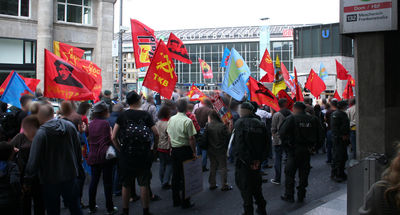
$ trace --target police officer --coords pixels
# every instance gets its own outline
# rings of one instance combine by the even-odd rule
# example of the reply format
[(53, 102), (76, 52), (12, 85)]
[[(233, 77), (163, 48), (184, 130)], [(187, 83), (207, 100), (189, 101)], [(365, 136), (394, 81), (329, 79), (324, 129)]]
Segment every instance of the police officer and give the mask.
[(254, 215), (253, 197), (257, 206), (258, 206), (256, 212), (260, 215), (266, 215), (266, 202), (262, 193), (262, 178), (260, 173), (261, 163), (267, 155), (266, 138), (266, 128), (264, 123), (254, 117), (253, 114), (254, 107), (250, 103), (246, 102), (241, 105), (239, 112), (241, 118), (235, 123), (234, 137), (233, 142), (233, 152), (236, 159), (235, 170), (235, 178), (236, 184), (240, 191), (244, 202), (244, 215)]
[(347, 145), (349, 144), (350, 124), (349, 119), (345, 111), (347, 105), (347, 101), (340, 101), (337, 106), (337, 110), (332, 114), (331, 119), (331, 126), (333, 142), (332, 149), (332, 160), (333, 158), (331, 177), (334, 181), (338, 182), (342, 182), (346, 180), (347, 176), (344, 171), (346, 162), (348, 158), (347, 151)]
[(303, 202), (306, 194), (306, 188), (308, 185), (308, 177), (310, 169), (310, 154), (320, 139), (321, 133), (320, 124), (316, 118), (305, 113), (306, 105), (302, 102), (296, 102), (294, 105), (294, 114), (286, 118), (279, 131), (283, 147), (288, 151), (288, 159), (285, 168), (285, 194), (281, 198), (283, 201), (294, 202), (294, 192), (296, 171), (299, 170), (299, 182), (297, 196), (298, 202)]

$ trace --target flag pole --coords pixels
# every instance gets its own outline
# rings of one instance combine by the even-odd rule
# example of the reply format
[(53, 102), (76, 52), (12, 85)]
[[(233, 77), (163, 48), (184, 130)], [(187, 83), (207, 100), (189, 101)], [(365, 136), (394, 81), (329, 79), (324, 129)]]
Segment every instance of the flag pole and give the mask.
[(122, 101), (122, 80), (123, 82), (122, 73), (123, 73), (122, 70), (122, 48), (123, 38), (122, 40), (123, 34), (123, 30), (121, 29), (122, 25), (123, 14), (123, 0), (120, 0), (120, 7), (119, 28), (119, 49), (118, 56), (119, 60), (118, 65), (119, 83), (119, 91), (118, 96), (120, 101)]

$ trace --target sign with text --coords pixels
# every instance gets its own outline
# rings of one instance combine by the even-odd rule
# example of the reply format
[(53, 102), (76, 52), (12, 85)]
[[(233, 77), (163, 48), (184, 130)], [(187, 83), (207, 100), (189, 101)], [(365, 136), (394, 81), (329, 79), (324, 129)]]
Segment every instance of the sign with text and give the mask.
[(397, 20), (397, 0), (341, 0), (340, 17), (341, 33), (354, 33), (367, 32), (384, 31), (397, 30), (398, 26)]

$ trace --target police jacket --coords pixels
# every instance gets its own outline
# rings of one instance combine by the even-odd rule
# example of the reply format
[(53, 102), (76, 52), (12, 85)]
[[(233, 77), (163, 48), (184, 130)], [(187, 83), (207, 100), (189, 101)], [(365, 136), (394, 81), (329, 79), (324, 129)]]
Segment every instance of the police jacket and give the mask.
[(332, 114), (331, 119), (331, 126), (332, 134), (335, 136), (339, 137), (349, 135), (350, 131), (350, 124), (349, 119), (347, 115), (344, 111), (338, 110), (337, 110)]
[(322, 136), (322, 132), (321, 126), (317, 118), (307, 114), (304, 112), (287, 117), (283, 123), (279, 131), (280, 136), (284, 145), (283, 146), (290, 150), (301, 148), (309, 148), (307, 149), (314, 148), (321, 140)]
[(267, 132), (265, 124), (252, 116), (246, 116), (248, 117), (243, 117), (237, 120), (235, 127), (233, 143), (233, 152), (236, 158), (245, 164), (250, 165), (253, 161), (257, 160), (261, 161), (265, 159), (267, 155), (267, 138), (266, 134)]

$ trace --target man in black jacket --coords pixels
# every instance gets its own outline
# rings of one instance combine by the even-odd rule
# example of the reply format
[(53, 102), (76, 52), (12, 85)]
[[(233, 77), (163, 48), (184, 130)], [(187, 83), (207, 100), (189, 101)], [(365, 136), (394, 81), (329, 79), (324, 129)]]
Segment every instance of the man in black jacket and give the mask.
[(244, 202), (244, 215), (253, 215), (254, 211), (253, 204), (253, 197), (257, 205), (257, 213), (261, 215), (266, 215), (266, 202), (262, 193), (262, 180), (260, 172), (261, 163), (265, 158), (267, 154), (267, 150), (265, 142), (267, 137), (266, 136), (267, 131), (264, 123), (253, 117), (253, 111), (254, 107), (250, 103), (246, 102), (240, 106), (240, 114), (241, 118), (235, 123), (234, 139), (233, 146), (233, 152), (236, 159), (236, 167), (235, 178), (236, 184), (240, 191)]
[(294, 114), (286, 118), (279, 131), (282, 142), (288, 153), (288, 159), (285, 168), (285, 194), (281, 197), (283, 201), (294, 202), (294, 197), (295, 175), (298, 169), (299, 181), (297, 196), (298, 198), (298, 202), (303, 202), (306, 194), (306, 188), (308, 185), (308, 177), (310, 169), (310, 153), (317, 144), (320, 139), (320, 124), (316, 118), (305, 113), (306, 105), (302, 102), (296, 102), (294, 105)]
[(340, 101), (337, 106), (337, 110), (332, 114), (331, 120), (332, 140), (333, 138), (332, 151), (332, 170), (331, 177), (334, 181), (339, 182), (345, 181), (348, 178), (344, 171), (345, 169), (345, 164), (348, 158), (347, 151), (347, 145), (349, 144), (350, 126), (349, 118), (345, 112), (347, 105), (346, 101)]
[(44, 104), (39, 107), (38, 117), (41, 125), (34, 138), (32, 143), (28, 161), (25, 172), (25, 188), (29, 190), (29, 181), (38, 174), (40, 182), (43, 186), (43, 193), (47, 214), (52, 215), (56, 215), (60, 214), (60, 196), (62, 196), (72, 215), (81, 215), (80, 205), (79, 190), (77, 183), (81, 159), (81, 155), (80, 142), (76, 128), (71, 122), (63, 119), (53, 119), (53, 107), (48, 104)]

